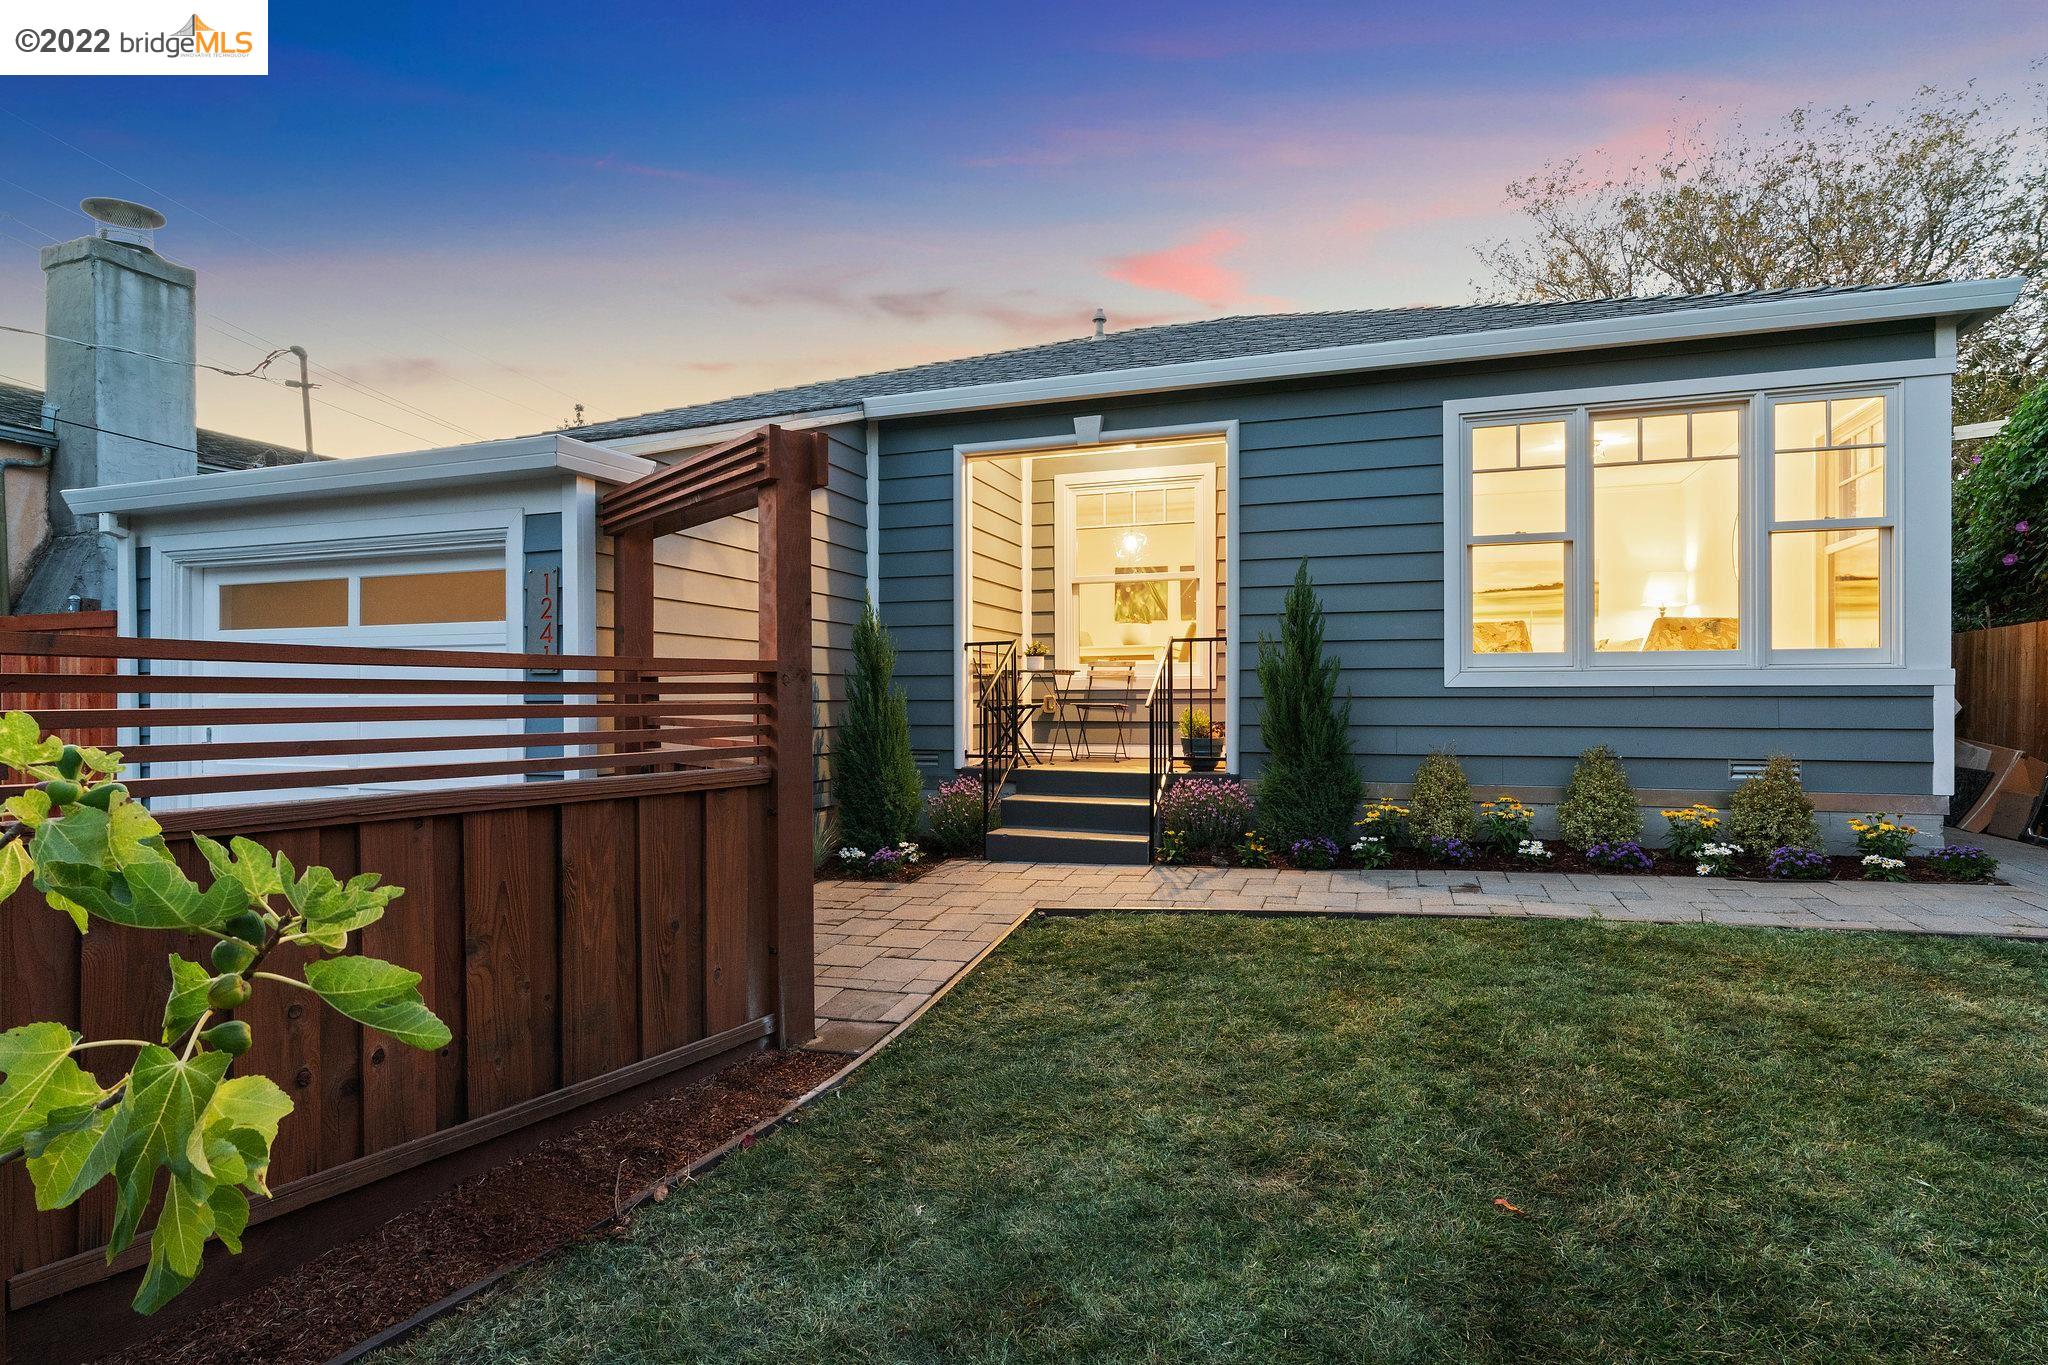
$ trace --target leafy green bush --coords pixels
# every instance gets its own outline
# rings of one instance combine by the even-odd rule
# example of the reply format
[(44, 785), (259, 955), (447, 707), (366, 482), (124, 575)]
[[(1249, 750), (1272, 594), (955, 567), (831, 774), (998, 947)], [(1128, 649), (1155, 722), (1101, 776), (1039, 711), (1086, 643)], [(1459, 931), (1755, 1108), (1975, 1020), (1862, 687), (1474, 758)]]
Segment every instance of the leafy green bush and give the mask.
[(1364, 788), (1351, 751), (1349, 701), (1337, 701), (1338, 663), (1324, 654), (1324, 613), (1303, 559), (1282, 606), (1278, 641), (1260, 636), (1258, 667), (1262, 698), (1262, 729), (1268, 755), (1256, 792), (1258, 828), (1269, 847), (1286, 848), (1303, 838), (1346, 840)]
[(855, 627), (852, 644), (853, 664), (847, 679), (847, 700), (834, 742), (832, 773), (842, 843), (865, 850), (897, 847), (915, 834), (922, 805), (922, 782), (911, 751), (905, 693), (893, 683), (896, 650), (872, 603), (867, 603)]
[(1438, 749), (1426, 756), (1419, 766), (1414, 778), (1408, 804), (1407, 827), (1409, 834), (1419, 845), (1433, 840), (1470, 839), (1474, 836), (1475, 816), (1469, 783), (1455, 755)]
[(1959, 463), (1954, 481), (1953, 612), (1955, 629), (1964, 630), (2031, 621), (2048, 616), (2048, 384), (2029, 392), (2014, 409), (2004, 429)]
[(1560, 833), (1566, 843), (1583, 850), (1595, 844), (1634, 843), (1641, 834), (1641, 816), (1636, 797), (1618, 757), (1604, 744), (1581, 753), (1557, 812)]
[[(67, 1208), (109, 1177), (116, 1183), (108, 1262), (131, 1244), (162, 1183), (146, 1270), (133, 1305), (152, 1314), (194, 1281), (211, 1238), (239, 1254), (253, 1194), (266, 1195), (271, 1148), (293, 1101), (266, 1076), (227, 1074), (253, 1044), (248, 1022), (221, 1017), (246, 1005), (259, 985), (277, 984), (315, 995), (345, 1016), (411, 1046), (433, 1051), (450, 1043), (452, 1034), (420, 998), (418, 974), (388, 962), (344, 953), (349, 934), (378, 921), (401, 891), (367, 872), (342, 881), (324, 867), (295, 868), (289, 859), (241, 837), (226, 847), (199, 835), (193, 841), (213, 874), (204, 890), (180, 868), (154, 819), (117, 780), (121, 756), (43, 736), (34, 717), (13, 711), (0, 718), (0, 768), (24, 772), (36, 785), (4, 802), (10, 822), (0, 829), (0, 901), (28, 880), (84, 934), (90, 921), (212, 939), (210, 966), (169, 954), (171, 987), (157, 1038), (85, 1040), (62, 1022), (31, 1022), (0, 1033), (0, 1164), (23, 1160), (39, 1210)], [(130, 1070), (105, 1086), (78, 1064), (78, 1053), (97, 1048), (134, 1049)], [(297, 977), (260, 969), (280, 946), (318, 949)]]
[(1775, 850), (1783, 848), (1819, 849), (1821, 841), (1812, 803), (1803, 790), (1794, 761), (1782, 754), (1769, 757), (1761, 774), (1738, 787), (1731, 799), (1730, 829), (1735, 842), (1749, 850)]

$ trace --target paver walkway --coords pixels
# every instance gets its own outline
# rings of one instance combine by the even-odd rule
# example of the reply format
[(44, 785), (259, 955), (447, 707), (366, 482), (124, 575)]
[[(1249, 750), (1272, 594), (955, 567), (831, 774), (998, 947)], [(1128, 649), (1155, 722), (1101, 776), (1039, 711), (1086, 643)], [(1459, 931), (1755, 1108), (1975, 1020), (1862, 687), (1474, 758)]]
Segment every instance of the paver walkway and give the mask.
[(1262, 870), (950, 862), (911, 884), (828, 880), (817, 887), (818, 1013), (830, 1040), (864, 1048), (910, 1014), (1021, 916), (1036, 909), (1167, 907), (1189, 909), (1571, 918), (2018, 936), (2048, 940), (2048, 849), (1954, 834), (1953, 841), (1990, 845), (2009, 887), (1841, 882), (1783, 883), (1526, 872), (1380, 871), (1299, 872)]

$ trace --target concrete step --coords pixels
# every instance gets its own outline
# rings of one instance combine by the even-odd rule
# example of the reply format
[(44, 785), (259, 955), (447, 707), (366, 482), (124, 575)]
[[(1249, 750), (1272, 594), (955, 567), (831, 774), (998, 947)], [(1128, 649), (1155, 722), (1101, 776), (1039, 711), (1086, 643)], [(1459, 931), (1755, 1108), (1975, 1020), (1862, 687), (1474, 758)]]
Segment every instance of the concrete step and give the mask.
[(1004, 828), (989, 832), (987, 839), (989, 860), (1000, 862), (1045, 862), (1096, 865), (1144, 865), (1149, 861), (1148, 842), (1144, 834)]
[(1015, 794), (1005, 798), (1002, 809), (1003, 826), (1013, 829), (1126, 833), (1146, 834), (1149, 804), (1141, 797), (1112, 797), (1097, 795), (1037, 795)]

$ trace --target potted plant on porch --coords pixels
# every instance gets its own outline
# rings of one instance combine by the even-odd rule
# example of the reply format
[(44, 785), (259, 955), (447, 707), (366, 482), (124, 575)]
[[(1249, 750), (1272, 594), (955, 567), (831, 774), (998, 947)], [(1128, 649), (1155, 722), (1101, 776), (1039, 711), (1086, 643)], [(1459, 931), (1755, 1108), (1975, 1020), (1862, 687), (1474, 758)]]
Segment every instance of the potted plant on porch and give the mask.
[(1039, 640), (1033, 640), (1024, 645), (1024, 664), (1028, 671), (1042, 671), (1048, 667), (1052, 651), (1049, 645)]
[(1191, 771), (1200, 772), (1214, 772), (1219, 766), (1221, 747), (1221, 726), (1213, 723), (1207, 710), (1196, 708), (1183, 713), (1179, 721), (1180, 747)]

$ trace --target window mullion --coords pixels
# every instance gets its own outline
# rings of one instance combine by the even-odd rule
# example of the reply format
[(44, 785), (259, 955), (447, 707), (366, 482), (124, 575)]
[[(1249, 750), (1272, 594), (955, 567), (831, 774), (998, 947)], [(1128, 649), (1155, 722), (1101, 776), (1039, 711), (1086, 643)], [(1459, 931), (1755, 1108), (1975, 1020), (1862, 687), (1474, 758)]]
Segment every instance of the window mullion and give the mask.
[(1565, 527), (1567, 582), (1567, 655), (1571, 668), (1584, 669), (1592, 659), (1593, 597), (1590, 420), (1588, 409), (1581, 405), (1568, 418), (1566, 450), (1566, 523)]

